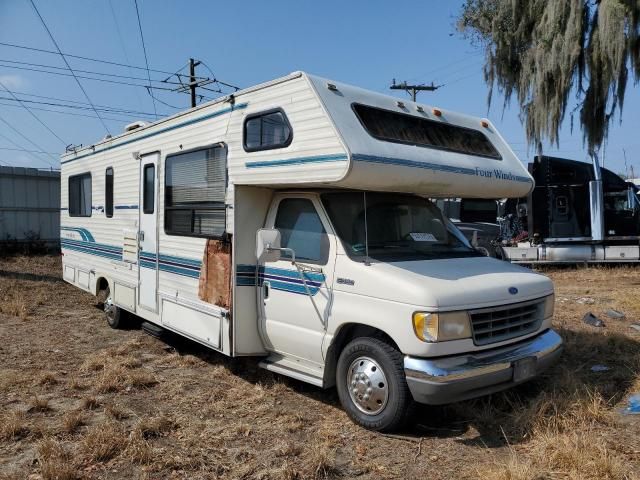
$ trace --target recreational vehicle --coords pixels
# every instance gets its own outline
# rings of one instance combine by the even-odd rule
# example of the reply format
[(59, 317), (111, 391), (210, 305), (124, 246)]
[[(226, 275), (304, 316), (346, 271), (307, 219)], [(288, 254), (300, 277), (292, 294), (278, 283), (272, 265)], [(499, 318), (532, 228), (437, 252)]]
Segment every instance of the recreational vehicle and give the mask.
[(300, 72), (232, 94), (148, 125), (132, 125), (125, 133), (63, 155), (61, 232), (64, 280), (103, 299), (107, 322), (117, 329), (129, 313), (142, 318), (150, 328), (175, 332), (228, 356), (259, 356), (261, 367), (324, 388), (336, 386), (342, 406), (355, 422), (374, 430), (394, 430), (407, 419), (412, 403), (443, 404), (491, 393), (527, 381), (554, 362), (562, 350), (561, 337), (550, 328), (555, 303), (550, 279), (526, 269), (480, 255), (428, 199), (432, 197), (510, 197), (527, 195), (534, 181), (489, 121), (398, 99)]

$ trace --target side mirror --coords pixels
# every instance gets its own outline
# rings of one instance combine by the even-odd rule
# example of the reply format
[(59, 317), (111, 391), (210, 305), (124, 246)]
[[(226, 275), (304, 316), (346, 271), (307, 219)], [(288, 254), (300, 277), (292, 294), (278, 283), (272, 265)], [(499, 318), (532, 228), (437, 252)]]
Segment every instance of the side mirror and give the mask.
[(256, 256), (258, 263), (273, 262), (280, 259), (280, 245), (281, 239), (280, 232), (276, 229), (261, 229), (257, 231), (256, 238)]

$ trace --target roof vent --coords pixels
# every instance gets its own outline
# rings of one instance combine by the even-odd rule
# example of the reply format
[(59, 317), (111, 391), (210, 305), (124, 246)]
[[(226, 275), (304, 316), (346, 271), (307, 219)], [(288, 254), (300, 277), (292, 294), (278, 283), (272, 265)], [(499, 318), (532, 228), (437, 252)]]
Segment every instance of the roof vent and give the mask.
[(143, 121), (136, 121), (134, 122), (129, 124), (125, 126), (124, 131), (126, 132), (130, 132), (137, 129), (144, 127), (148, 125), (148, 123)]

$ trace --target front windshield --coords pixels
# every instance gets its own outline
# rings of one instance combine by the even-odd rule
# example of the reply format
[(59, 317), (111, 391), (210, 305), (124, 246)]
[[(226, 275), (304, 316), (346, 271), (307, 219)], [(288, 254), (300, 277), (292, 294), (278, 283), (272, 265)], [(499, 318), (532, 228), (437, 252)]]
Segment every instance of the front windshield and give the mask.
[(465, 239), (442, 215), (439, 209), (427, 199), (411, 195), (389, 193), (336, 192), (322, 194), (322, 200), (337, 233), (350, 257), (364, 260), (367, 254), (366, 244), (368, 240), (368, 254), (370, 258), (388, 262), (473, 256), (481, 255), (468, 245)]

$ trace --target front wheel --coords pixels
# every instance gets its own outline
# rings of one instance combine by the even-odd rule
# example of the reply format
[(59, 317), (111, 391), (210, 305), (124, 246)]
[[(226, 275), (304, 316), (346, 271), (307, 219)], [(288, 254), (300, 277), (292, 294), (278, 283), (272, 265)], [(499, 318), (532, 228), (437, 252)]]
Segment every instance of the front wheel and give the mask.
[(103, 308), (107, 322), (110, 327), (114, 329), (120, 329), (126, 327), (126, 312), (119, 307), (114, 304), (112, 295), (109, 288), (107, 288), (104, 297)]
[(342, 406), (353, 421), (368, 429), (379, 431), (393, 431), (403, 426), (410, 412), (413, 402), (405, 378), (402, 355), (393, 347), (381, 340), (369, 337), (355, 338), (343, 349), (338, 360), (336, 376), (337, 390)]

